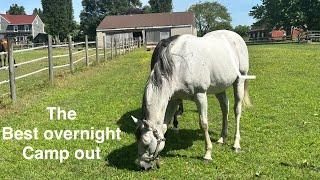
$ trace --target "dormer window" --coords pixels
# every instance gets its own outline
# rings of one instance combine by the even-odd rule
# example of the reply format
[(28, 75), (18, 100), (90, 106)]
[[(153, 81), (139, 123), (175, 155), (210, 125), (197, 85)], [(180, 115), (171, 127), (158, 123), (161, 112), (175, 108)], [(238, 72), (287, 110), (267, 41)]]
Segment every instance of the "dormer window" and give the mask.
[(13, 26), (13, 28), (14, 32), (18, 32), (18, 26)]

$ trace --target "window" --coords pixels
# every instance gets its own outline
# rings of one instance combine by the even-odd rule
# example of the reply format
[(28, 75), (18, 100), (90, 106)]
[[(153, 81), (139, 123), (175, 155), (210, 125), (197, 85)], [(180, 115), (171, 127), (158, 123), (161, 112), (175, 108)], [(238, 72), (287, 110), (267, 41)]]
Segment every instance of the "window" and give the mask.
[(18, 26), (14, 26), (13, 28), (14, 32), (18, 32)]
[(26, 31), (30, 31), (30, 29), (29, 25), (24, 25), (25, 32)]

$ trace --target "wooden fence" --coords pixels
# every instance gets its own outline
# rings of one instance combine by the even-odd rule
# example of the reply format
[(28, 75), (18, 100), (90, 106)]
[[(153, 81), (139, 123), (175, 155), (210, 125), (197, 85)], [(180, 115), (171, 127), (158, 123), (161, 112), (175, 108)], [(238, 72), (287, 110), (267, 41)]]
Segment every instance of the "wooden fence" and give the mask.
[[(103, 44), (100, 48), (96, 37), (96, 41), (88, 41), (87, 35), (84, 42), (73, 43), (70, 35), (68, 44), (56, 45), (52, 45), (52, 38), (49, 34), (48, 39), (48, 44), (44, 46), (37, 47), (26, 49), (19, 50), (13, 51), (13, 45), (9, 40), (8, 47), (9, 45), (8, 52), (4, 52), (0, 53), (0, 55), (7, 55), (7, 60), (9, 61), (8, 66), (0, 67), (0, 71), (8, 71), (9, 79), (0, 82), (0, 85), (9, 84), (10, 92), (4, 94), (0, 94), (2, 96), (10, 95), (13, 102), (17, 101), (16, 81), (20, 79), (26, 78), (44, 71), (48, 71), (48, 77), (50, 84), (54, 84), (54, 70), (62, 68), (69, 68), (69, 70), (72, 74), (74, 71), (74, 65), (82, 61), (86, 66), (90, 66), (93, 62), (90, 61), (92, 57), (95, 57), (96, 64), (100, 63), (100, 57), (102, 56), (104, 61), (108, 60), (123, 54), (130, 52), (136, 48), (140, 48), (142, 44), (141, 42), (141, 38), (137, 39), (129, 38), (118, 42), (113, 37), (110, 43), (108, 41), (109, 47), (107, 47), (107, 43), (105, 37), (103, 40)], [(47, 49), (48, 51), (47, 56), (42, 57), (15, 64), (14, 63), (14, 54), (19, 53), (38, 50), (40, 50)], [(18, 76), (15, 75), (15, 68), (19, 67), (20, 68), (25, 65), (33, 63), (39, 62), (42, 61), (47, 61), (48, 65), (45, 67), (24, 75)], [(69, 58), (69, 63), (57, 66), (54, 65), (54, 59), (64, 57)], [(65, 48), (69, 50), (67, 54), (53, 56), (54, 48)], [(85, 52), (84, 57), (78, 59), (74, 59), (74, 55)], [(74, 48), (77, 46), (84, 46), (85, 48), (80, 51), (74, 52)], [(89, 51), (94, 50), (96, 51), (93, 55), (89, 55)], [(99, 50), (103, 50), (103, 53), (99, 54)], [(94, 47), (89, 49), (89, 45)]]

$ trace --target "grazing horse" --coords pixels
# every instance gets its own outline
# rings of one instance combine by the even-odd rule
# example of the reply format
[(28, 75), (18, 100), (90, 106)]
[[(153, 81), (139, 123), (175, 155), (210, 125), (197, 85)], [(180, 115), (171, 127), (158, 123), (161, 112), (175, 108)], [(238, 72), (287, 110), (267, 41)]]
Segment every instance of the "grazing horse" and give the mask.
[[(1, 39), (0, 42), (0, 53), (3, 52), (8, 52), (8, 44), (7, 40), (3, 39)], [(0, 55), (0, 67), (5, 66), (6, 66), (7, 54), (4, 54), (3, 57)], [(4, 58), (4, 59), (1, 58), (5, 57)], [(3, 64), (2, 62), (3, 59)]]
[(236, 120), (236, 127), (234, 147), (237, 153), (240, 149), (240, 121), (242, 104), (250, 104), (247, 86), (248, 79), (255, 79), (255, 76), (248, 76), (249, 66), (249, 60), (247, 47), (243, 39), (237, 34), (233, 32), (224, 30), (209, 33), (203, 37), (196, 37), (192, 35), (187, 35), (175, 36), (160, 42), (155, 49), (152, 58), (155, 63), (147, 82), (143, 97), (142, 107), (144, 114), (144, 119), (142, 120), (132, 117), (137, 126), (136, 136), (138, 147), (138, 158), (136, 162), (142, 170), (147, 170), (152, 168), (158, 164), (158, 156), (165, 146), (165, 141), (164, 134), (166, 133), (168, 125), (172, 119), (176, 111), (181, 100), (190, 100), (196, 103), (199, 115), (199, 123), (204, 132), (205, 142), (205, 151), (204, 160), (211, 161), (212, 145), (209, 134), (207, 111), (208, 106), (207, 94), (215, 94), (219, 101), (223, 115), (223, 125), (221, 137), (218, 142), (225, 143), (227, 134), (227, 125), (228, 109), (229, 103), (226, 94), (226, 89), (233, 85), (235, 102), (234, 109)]

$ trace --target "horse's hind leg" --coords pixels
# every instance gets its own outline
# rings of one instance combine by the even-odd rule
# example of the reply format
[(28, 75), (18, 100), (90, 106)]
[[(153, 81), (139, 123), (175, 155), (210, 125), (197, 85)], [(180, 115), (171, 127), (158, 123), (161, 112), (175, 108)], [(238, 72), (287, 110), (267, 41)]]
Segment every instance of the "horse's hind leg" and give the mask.
[(236, 152), (240, 152), (241, 147), (240, 146), (240, 121), (242, 109), (242, 103), (244, 96), (244, 81), (238, 79), (233, 85), (234, 91), (234, 98), (235, 102), (234, 106), (234, 110), (236, 122), (235, 139), (234, 146), (233, 146)]
[(183, 111), (183, 106), (182, 99), (179, 104), (178, 110), (176, 111), (174, 115), (173, 126), (173, 130), (178, 133), (179, 132), (179, 128), (178, 124), (179, 126), (178, 117), (180, 115), (182, 115)]
[(223, 118), (222, 125), (221, 136), (217, 143), (219, 143), (223, 144), (226, 143), (228, 131), (228, 121), (229, 105), (229, 101), (227, 97), (225, 90), (224, 92), (217, 94), (216, 95), (217, 98), (220, 104), (220, 107), (222, 112)]
[(178, 124), (179, 124), (177, 116), (178, 116), (177, 113), (175, 113), (173, 121), (173, 129), (177, 134), (179, 131), (179, 129)]
[(206, 160), (212, 160), (211, 153), (212, 155), (212, 142), (211, 142), (208, 130), (209, 128), (208, 124), (207, 111), (208, 104), (207, 103), (207, 97), (206, 93), (198, 93), (196, 96), (196, 102), (199, 114), (200, 121), (200, 125), (203, 130), (204, 130), (205, 140), (205, 144), (206, 152), (204, 158)]
[(179, 102), (179, 107), (176, 113), (178, 115), (182, 115), (184, 111), (183, 103), (182, 99), (180, 103)]

